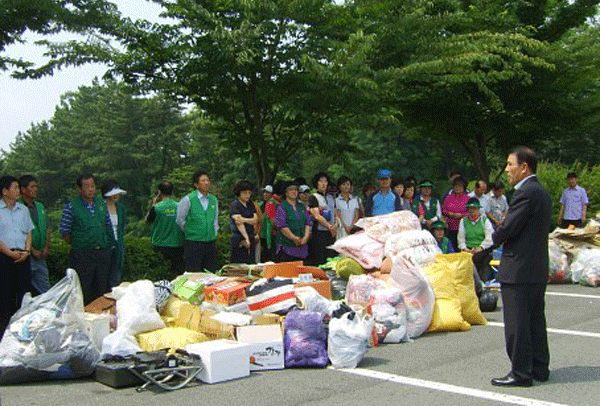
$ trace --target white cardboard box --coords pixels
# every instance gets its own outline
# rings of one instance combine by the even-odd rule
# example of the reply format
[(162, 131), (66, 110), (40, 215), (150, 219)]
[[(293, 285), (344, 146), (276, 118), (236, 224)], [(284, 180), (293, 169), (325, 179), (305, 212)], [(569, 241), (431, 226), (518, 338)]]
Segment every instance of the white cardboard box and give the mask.
[(283, 335), (280, 324), (273, 325), (257, 325), (237, 327), (236, 334), (238, 342), (248, 343), (251, 346), (250, 365), (250, 371), (263, 370), (284, 369), (284, 354)]
[(89, 313), (83, 313), (82, 321), (85, 327), (86, 332), (93, 342), (95, 347), (100, 351), (102, 350), (102, 344), (105, 337), (109, 335), (110, 331), (110, 315), (106, 313), (97, 314)]
[(240, 378), (249, 376), (250, 372), (248, 360), (250, 356), (250, 345), (235, 341), (222, 339), (194, 344), (188, 344), (185, 349), (190, 353), (199, 355), (202, 360), (205, 369), (199, 374), (199, 379), (203, 382), (211, 384)]

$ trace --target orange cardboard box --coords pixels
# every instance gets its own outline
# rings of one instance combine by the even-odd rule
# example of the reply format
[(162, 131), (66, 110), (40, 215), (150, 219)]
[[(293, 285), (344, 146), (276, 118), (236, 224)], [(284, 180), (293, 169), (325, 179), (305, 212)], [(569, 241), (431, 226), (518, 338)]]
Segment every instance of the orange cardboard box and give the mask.
[(311, 286), (322, 296), (331, 300), (331, 283), (324, 271), (316, 267), (304, 266), (302, 261), (298, 261), (294, 262), (286, 262), (270, 265), (265, 265), (263, 274), (265, 278), (269, 278), (277, 276), (291, 278), (296, 278), (301, 274), (310, 272), (315, 280), (313, 282), (303, 283), (298, 283), (294, 286), (298, 287)]
[(315, 281), (307, 283), (299, 283), (294, 286), (298, 286), (296, 287), (310, 286), (314, 288), (320, 295), (328, 299), (332, 299), (331, 290), (331, 284), (329, 279), (323, 270), (317, 267), (305, 266), (299, 266), (297, 269), (299, 274), (308, 273), (312, 274)]
[(204, 291), (205, 297), (205, 301), (226, 305), (232, 305), (246, 299), (245, 288), (251, 285), (247, 282), (242, 282), (235, 279), (230, 279), (219, 283), (205, 287)]
[(288, 278), (294, 278), (299, 276), (298, 267), (303, 265), (303, 261), (296, 261), (294, 262), (284, 262), (273, 264), (269, 264), (264, 266), (263, 273), (264, 278), (271, 278), (276, 276)]

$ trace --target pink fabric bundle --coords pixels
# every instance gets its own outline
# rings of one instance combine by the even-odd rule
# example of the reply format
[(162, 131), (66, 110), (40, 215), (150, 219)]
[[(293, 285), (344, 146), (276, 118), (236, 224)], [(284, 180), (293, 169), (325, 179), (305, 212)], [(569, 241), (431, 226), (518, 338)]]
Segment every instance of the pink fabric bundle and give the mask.
[(338, 240), (330, 247), (339, 253), (356, 260), (363, 268), (367, 269), (380, 268), (381, 266), (384, 255), (384, 244), (370, 237), (364, 232), (360, 232), (348, 236)]

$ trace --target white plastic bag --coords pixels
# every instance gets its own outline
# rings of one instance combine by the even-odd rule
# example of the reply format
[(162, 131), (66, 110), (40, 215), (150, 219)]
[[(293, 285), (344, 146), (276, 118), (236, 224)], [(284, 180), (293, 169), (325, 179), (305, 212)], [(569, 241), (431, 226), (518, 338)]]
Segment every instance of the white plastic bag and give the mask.
[(373, 321), (369, 316), (362, 318), (354, 312), (348, 312), (343, 314), (340, 318), (332, 318), (329, 323), (328, 348), (328, 356), (334, 368), (355, 368), (360, 362), (367, 351), (370, 336), (373, 330)]
[(153, 283), (147, 280), (143, 280), (134, 282), (126, 287), (117, 287), (113, 289), (113, 295), (117, 301), (117, 330), (105, 337), (103, 341), (101, 356), (104, 358), (115, 355), (124, 356), (132, 355), (141, 350), (134, 335), (159, 329), (166, 327), (156, 309), (155, 298), (155, 289)]
[(117, 302), (117, 329), (124, 329), (133, 335), (150, 331), (165, 327), (165, 325), (156, 309), (154, 284), (148, 280), (141, 280), (132, 283), (126, 287), (115, 287), (113, 290), (113, 295)]
[(142, 351), (135, 337), (124, 330), (117, 330), (105, 337), (102, 343), (102, 350), (101, 355), (103, 359), (111, 356), (117, 356), (126, 357)]

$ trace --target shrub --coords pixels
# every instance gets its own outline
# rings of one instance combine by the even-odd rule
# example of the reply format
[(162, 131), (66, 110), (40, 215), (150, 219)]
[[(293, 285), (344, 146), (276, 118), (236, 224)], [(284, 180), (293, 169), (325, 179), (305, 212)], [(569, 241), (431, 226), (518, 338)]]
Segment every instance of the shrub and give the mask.
[(60, 237), (56, 235), (52, 235), (52, 237), (49, 252), (46, 260), (49, 272), (49, 278), (52, 286), (66, 275), (67, 261), (70, 250), (70, 246)]

